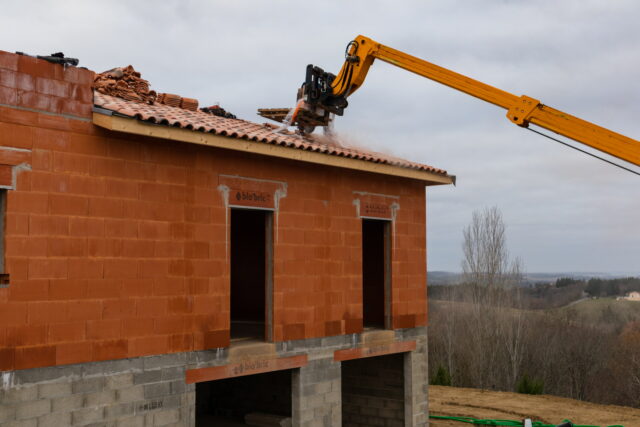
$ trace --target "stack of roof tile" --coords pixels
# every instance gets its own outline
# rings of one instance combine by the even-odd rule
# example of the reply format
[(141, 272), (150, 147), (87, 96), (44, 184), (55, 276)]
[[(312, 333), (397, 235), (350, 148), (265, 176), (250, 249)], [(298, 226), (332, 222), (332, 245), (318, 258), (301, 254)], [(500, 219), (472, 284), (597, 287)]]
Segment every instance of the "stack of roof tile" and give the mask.
[(165, 93), (160, 93), (157, 97), (156, 102), (178, 108), (180, 107), (181, 99), (182, 99), (179, 95), (175, 94)]
[(122, 98), (130, 101), (143, 102), (147, 104), (153, 104), (156, 99), (156, 92), (149, 89), (149, 84), (147, 80), (142, 79), (140, 73), (136, 71), (130, 64), (129, 66), (115, 68), (96, 75), (93, 86), (95, 90), (101, 93)]
[(198, 104), (199, 104), (197, 99), (190, 98), (186, 98), (182, 97), (180, 107), (187, 110), (193, 111), (197, 111), (198, 109)]
[(189, 98), (184, 98), (180, 96), (175, 94), (165, 93), (159, 93), (156, 100), (157, 103), (188, 110), (193, 111), (197, 111), (199, 103), (197, 99)]
[(140, 102), (152, 105), (155, 103), (162, 104), (191, 111), (198, 111), (198, 100), (193, 98), (184, 98), (177, 94), (163, 93), (157, 93), (149, 89), (149, 82), (141, 78), (141, 74), (130, 65), (129, 66), (115, 68), (96, 75), (93, 87), (96, 91), (104, 94), (117, 97), (131, 101)]

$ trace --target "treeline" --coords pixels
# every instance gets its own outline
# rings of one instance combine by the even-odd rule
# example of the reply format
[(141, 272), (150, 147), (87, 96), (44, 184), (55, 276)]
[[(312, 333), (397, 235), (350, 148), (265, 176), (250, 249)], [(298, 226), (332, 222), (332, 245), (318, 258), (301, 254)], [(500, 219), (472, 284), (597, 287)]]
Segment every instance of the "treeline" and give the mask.
[[(640, 407), (640, 322), (631, 322), (615, 330), (577, 321), (567, 314), (568, 310), (538, 311), (525, 309), (525, 289), (518, 288), (512, 289), (490, 288), (467, 285), (445, 288), (439, 302), (433, 299), (430, 305), (429, 352), (431, 382), (437, 384), (537, 394), (543, 393), (602, 403)], [(571, 289), (577, 283), (563, 283), (558, 289)]]
[[(623, 296), (634, 291), (640, 291), (640, 277), (628, 277), (626, 278), (607, 279), (593, 278), (586, 280), (567, 278), (560, 278), (551, 283), (539, 283), (529, 286), (510, 290), (519, 292), (524, 306), (531, 309), (544, 309), (561, 307), (585, 297), (608, 297)], [(464, 288), (471, 285), (459, 285), (429, 286), (429, 297), (438, 300), (448, 300), (465, 294)], [(452, 292), (452, 289), (459, 289), (463, 292)]]

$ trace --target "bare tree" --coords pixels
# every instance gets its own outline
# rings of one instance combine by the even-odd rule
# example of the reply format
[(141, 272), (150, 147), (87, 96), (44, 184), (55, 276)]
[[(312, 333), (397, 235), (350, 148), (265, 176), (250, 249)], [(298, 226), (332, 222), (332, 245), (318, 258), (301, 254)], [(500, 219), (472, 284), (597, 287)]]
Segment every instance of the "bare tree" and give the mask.
[(468, 302), (470, 303), (472, 315), (468, 319), (468, 327), (474, 351), (469, 362), (476, 377), (475, 380), (481, 387), (510, 389), (514, 387), (519, 376), (524, 352), (524, 328), (526, 323), (522, 309), (520, 293), (514, 286), (521, 280), (522, 263), (519, 259), (511, 260), (506, 246), (506, 229), (501, 212), (496, 206), (479, 211), (473, 211), (471, 224), (463, 230), (463, 249), (464, 257), (462, 263), (463, 276), (469, 292)]

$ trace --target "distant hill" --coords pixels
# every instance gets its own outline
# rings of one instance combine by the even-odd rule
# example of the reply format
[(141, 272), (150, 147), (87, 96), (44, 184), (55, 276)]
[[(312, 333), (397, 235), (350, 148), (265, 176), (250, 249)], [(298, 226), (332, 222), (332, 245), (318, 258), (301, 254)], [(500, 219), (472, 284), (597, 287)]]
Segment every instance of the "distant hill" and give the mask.
[(427, 271), (428, 284), (435, 286), (442, 285), (450, 285), (459, 283), (462, 275), (459, 273), (443, 271)]
[[(523, 285), (531, 285), (537, 283), (551, 283), (560, 278), (569, 278), (585, 280), (592, 278), (609, 279), (629, 277), (640, 277), (640, 272), (632, 273), (616, 273), (594, 272), (526, 272)], [(428, 284), (432, 286), (457, 284), (461, 282), (462, 274), (458, 272), (438, 271), (428, 271), (427, 275), (428, 279)]]
[(592, 298), (579, 301), (564, 307), (549, 310), (549, 312), (558, 314), (586, 324), (591, 324), (597, 326), (603, 326), (620, 327), (629, 322), (640, 321), (640, 302), (621, 300), (617, 300), (614, 298)]

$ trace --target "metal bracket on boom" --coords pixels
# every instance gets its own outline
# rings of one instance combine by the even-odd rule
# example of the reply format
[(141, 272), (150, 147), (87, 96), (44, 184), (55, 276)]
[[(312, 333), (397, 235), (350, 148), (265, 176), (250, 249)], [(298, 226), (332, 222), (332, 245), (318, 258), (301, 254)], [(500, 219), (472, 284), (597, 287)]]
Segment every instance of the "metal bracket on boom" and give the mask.
[(515, 105), (512, 105), (509, 109), (507, 113), (507, 118), (514, 123), (519, 126), (524, 127), (528, 127), (529, 123), (529, 119), (534, 110), (540, 106), (541, 104), (539, 100), (529, 97), (525, 95), (521, 95)]

